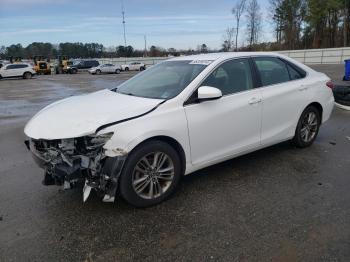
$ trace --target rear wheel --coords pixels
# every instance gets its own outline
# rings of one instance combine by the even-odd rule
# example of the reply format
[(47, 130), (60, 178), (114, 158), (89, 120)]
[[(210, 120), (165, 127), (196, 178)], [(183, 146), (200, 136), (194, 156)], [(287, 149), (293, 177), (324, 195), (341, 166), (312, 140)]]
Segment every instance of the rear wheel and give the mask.
[(120, 74), (121, 73), (120, 69), (116, 69), (115, 72), (116, 74)]
[(25, 79), (29, 79), (32, 78), (32, 74), (30, 72), (26, 72), (23, 74), (23, 78)]
[(140, 71), (146, 70), (144, 69), (146, 68), (142, 66), (141, 68), (140, 66)]
[(127, 67), (126, 66), (125, 71), (129, 71), (129, 68)]
[(169, 144), (159, 141), (150, 141), (136, 148), (129, 156), (125, 163), (120, 179), (120, 194), (128, 203), (137, 207), (148, 207), (159, 203), (168, 198), (176, 189), (179, 183), (181, 176), (181, 164), (180, 159), (177, 153)]
[(96, 70), (96, 74), (99, 75), (101, 74), (101, 70)]
[(299, 120), (296, 130), (295, 135), (292, 141), (297, 147), (304, 148), (309, 146), (313, 143), (317, 136), (321, 122), (321, 116), (319, 111), (316, 107), (312, 106), (308, 106), (303, 112)]

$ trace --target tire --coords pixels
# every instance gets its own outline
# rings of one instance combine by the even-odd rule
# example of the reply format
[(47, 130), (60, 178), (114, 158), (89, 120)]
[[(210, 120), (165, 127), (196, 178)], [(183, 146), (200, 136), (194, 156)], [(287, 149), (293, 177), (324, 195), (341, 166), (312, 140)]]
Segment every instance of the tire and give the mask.
[(101, 74), (101, 70), (96, 70), (96, 74), (99, 75)]
[[(151, 141), (140, 145), (131, 152), (126, 161), (120, 177), (119, 190), (120, 194), (125, 201), (136, 207), (148, 207), (158, 204), (171, 196), (175, 191), (180, 181), (182, 171), (180, 158), (176, 151), (167, 143), (159, 141)], [(154, 159), (156, 159), (162, 163), (158, 168), (141, 173), (137, 170), (146, 170), (139, 167), (146, 167), (151, 168), (151, 164), (154, 165)], [(163, 168), (164, 172), (156, 173), (160, 168)], [(141, 178), (142, 182), (135, 182)], [(155, 157), (157, 153), (159, 157)], [(137, 193), (137, 188), (140, 191)]]
[[(300, 148), (305, 148), (311, 146), (316, 138), (318, 134), (320, 125), (321, 125), (321, 115), (319, 111), (316, 107), (312, 106), (308, 106), (303, 112), (298, 122), (297, 129), (296, 127), (295, 135), (292, 141), (294, 145)], [(310, 120), (312, 117), (312, 121)]]
[(71, 71), (71, 74), (77, 74), (77, 69), (73, 68)]
[(32, 74), (30, 72), (26, 72), (23, 74), (23, 78), (26, 79), (31, 79), (32, 78)]
[(116, 69), (115, 72), (116, 74), (120, 74), (121, 72), (121, 70), (120, 69)]
[(0, 79), (2, 79), (3, 78), (0, 74)]
[(144, 71), (145, 69), (146, 68), (142, 66), (141, 68), (140, 66), (140, 71)]
[(126, 66), (125, 71), (129, 71), (129, 68), (127, 67)]

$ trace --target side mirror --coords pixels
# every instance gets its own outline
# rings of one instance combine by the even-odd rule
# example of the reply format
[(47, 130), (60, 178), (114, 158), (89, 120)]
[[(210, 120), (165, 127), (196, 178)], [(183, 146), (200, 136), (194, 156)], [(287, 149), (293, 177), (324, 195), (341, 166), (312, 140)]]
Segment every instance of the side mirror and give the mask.
[(200, 101), (204, 101), (218, 99), (222, 97), (222, 92), (218, 88), (207, 86), (200, 86), (198, 90), (198, 100)]

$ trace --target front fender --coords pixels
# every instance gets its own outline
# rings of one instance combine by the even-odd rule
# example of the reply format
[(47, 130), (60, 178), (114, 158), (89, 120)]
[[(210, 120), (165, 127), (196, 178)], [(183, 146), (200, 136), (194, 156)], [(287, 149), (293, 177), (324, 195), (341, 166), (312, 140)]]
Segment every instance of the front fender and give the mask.
[(135, 119), (117, 124), (117, 125), (106, 128), (103, 132), (114, 132), (114, 134), (110, 140), (104, 145), (105, 154), (110, 157), (125, 155), (134, 149), (139, 144), (148, 139), (159, 136), (169, 137), (177, 141), (181, 146), (186, 156), (186, 160), (190, 159), (190, 147), (189, 142), (187, 122), (184, 110), (181, 108), (173, 110), (165, 110), (161, 112), (157, 110), (145, 116)]

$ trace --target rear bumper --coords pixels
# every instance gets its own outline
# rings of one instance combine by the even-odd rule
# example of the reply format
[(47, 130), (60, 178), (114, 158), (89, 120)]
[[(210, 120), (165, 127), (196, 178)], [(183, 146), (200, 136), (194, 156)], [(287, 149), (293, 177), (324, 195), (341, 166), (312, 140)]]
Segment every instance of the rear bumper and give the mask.
[(333, 94), (323, 106), (323, 112), (322, 123), (326, 122), (330, 117), (334, 107), (334, 99)]

